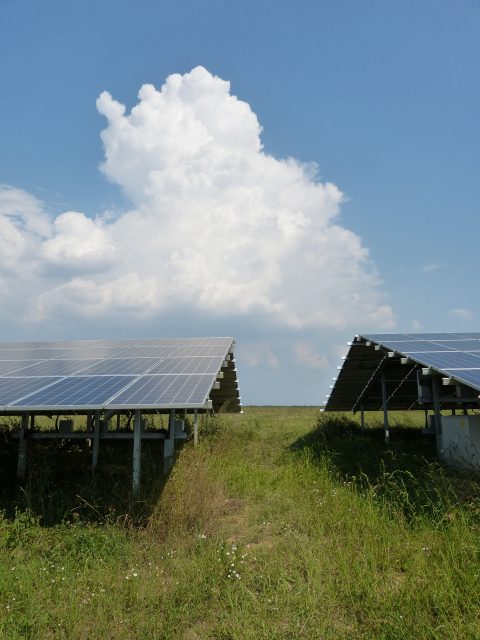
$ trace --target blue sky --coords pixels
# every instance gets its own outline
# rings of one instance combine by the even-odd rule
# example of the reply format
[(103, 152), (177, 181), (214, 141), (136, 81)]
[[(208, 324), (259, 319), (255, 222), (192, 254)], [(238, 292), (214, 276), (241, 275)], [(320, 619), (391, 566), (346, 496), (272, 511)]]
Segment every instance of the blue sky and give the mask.
[[(336, 369), (342, 345), (358, 331), (478, 331), (478, 221), (480, 6), (472, 0), (436, 1), (235, 2), (219, 1), (164, 2), (3, 0), (0, 7), (1, 122), (0, 181), (3, 185), (4, 257), (0, 280), (6, 302), (0, 325), (4, 339), (118, 337), (217, 334), (237, 337), (242, 398), (248, 403), (321, 403)], [(153, 197), (137, 196), (147, 188), (145, 176), (133, 182), (127, 174), (130, 160), (138, 152), (137, 172), (159, 170), (147, 151), (153, 135), (181, 138), (167, 104), (157, 108), (169, 129), (150, 128), (130, 144), (115, 121), (115, 104), (125, 104), (127, 114), (138, 102), (140, 86), (151, 83), (159, 91), (171, 74), (178, 74), (187, 89), (191, 71), (201, 65), (209, 75), (196, 75), (181, 108), (196, 115), (210, 133), (215, 129), (215, 102), (206, 116), (197, 107), (217, 86), (222, 106), (232, 94), (248, 105), (260, 124), (263, 150), (236, 185), (230, 173), (227, 190), (218, 186), (198, 201), (192, 188), (181, 202), (177, 191)], [(257, 131), (253, 114), (245, 123), (236, 103), (208, 156), (218, 175), (220, 156), (251, 157)], [(331, 194), (314, 237), (297, 230), (289, 239), (268, 237), (285, 223), (274, 216), (284, 202), (287, 215), (305, 214), (308, 224), (317, 217), (308, 195), (314, 184), (333, 183), (343, 194), (343, 200)], [(212, 212), (228, 209), (234, 191), (233, 217), (240, 216), (246, 202), (262, 202), (271, 218), (250, 216), (246, 233), (249, 246), (242, 246), (243, 221), (234, 223), (219, 243)], [(215, 253), (196, 281), (178, 240), (199, 220), (211, 231), (198, 237), (200, 249), (194, 264)], [(169, 261), (169, 251), (177, 252), (165, 276), (204, 290), (196, 296), (167, 293), (153, 277)], [(156, 229), (162, 261), (154, 262), (155, 242), (146, 247), (131, 229)], [(296, 159), (285, 181), (293, 186), (283, 200), (271, 195), (282, 183), (286, 157)], [(169, 220), (178, 220), (181, 204), (193, 212), (173, 233)], [(154, 227), (127, 226), (126, 211), (132, 225), (146, 209)], [(225, 133), (230, 117), (235, 136), (253, 141), (244, 148)], [(215, 275), (228, 271), (235, 262), (235, 273), (216, 290)], [(325, 252), (324, 240), (333, 253), (313, 266), (308, 255)], [(308, 178), (308, 165), (298, 177), (300, 163), (316, 163), (318, 175)], [(85, 297), (88, 314), (75, 307), (80, 285)], [(271, 183), (264, 156), (278, 160)], [(95, 103), (104, 90), (111, 94), (100, 114)], [(149, 114), (155, 107), (155, 96), (142, 101)], [(302, 182), (303, 194), (288, 199), (298, 181)], [(246, 185), (260, 198), (243, 200)], [(229, 90), (214, 83), (215, 76), (231, 83)], [(162, 169), (170, 155), (158, 147)], [(100, 132), (108, 129), (111, 141), (102, 144)], [(369, 261), (359, 255), (358, 241), (369, 254)], [(69, 252), (87, 243), (73, 261)], [(353, 237), (339, 237), (338, 228), (352, 232)], [(146, 301), (132, 309), (130, 298)], [(106, 149), (111, 159), (101, 172)], [(124, 306), (116, 302), (128, 288)], [(182, 179), (198, 175), (199, 165)], [(327, 196), (317, 189), (316, 202)], [(114, 154), (119, 143), (125, 154)]]

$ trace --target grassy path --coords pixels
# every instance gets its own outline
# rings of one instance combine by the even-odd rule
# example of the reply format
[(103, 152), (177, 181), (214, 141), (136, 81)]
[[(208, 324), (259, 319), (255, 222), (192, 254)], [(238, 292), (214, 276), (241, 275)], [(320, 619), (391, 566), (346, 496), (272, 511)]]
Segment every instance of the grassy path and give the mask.
[(51, 527), (41, 527), (31, 513), (19, 512), (16, 519), (0, 519), (0, 638), (131, 639), (322, 639), (480, 638), (480, 610), (477, 597), (480, 578), (480, 522), (477, 486), (458, 477), (446, 478), (440, 467), (423, 459), (431, 454), (430, 446), (414, 433), (394, 437), (388, 452), (374, 431), (362, 437), (349, 426), (326, 423), (314, 432), (318, 410), (305, 408), (248, 408), (243, 416), (228, 417), (210, 425), (210, 433), (196, 450), (187, 444), (144, 526), (133, 526), (128, 519), (112, 515), (95, 524), (75, 517)]

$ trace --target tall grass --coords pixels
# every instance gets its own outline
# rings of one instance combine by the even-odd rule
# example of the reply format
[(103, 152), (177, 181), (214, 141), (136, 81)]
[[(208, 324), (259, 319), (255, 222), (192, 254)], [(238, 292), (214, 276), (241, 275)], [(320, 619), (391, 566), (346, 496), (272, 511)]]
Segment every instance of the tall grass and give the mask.
[[(380, 428), (360, 433), (358, 426), (342, 416), (320, 417), (314, 408), (248, 408), (243, 416), (223, 416), (210, 425), (197, 450), (187, 442), (164, 486), (151, 465), (143, 499), (109, 500), (105, 486), (89, 509), (85, 507), (66, 505), (64, 518), (47, 527), (48, 505), (29, 494), (30, 509), (17, 497), (17, 511), (0, 519), (0, 637), (9, 638), (235, 639), (354, 638), (480, 638), (480, 612), (476, 595), (479, 584), (480, 519), (478, 486), (473, 478), (448, 472), (436, 462), (432, 445), (416, 428), (392, 429), (390, 447), (384, 445)], [(29, 491), (41, 492), (41, 486), (31, 485)]]

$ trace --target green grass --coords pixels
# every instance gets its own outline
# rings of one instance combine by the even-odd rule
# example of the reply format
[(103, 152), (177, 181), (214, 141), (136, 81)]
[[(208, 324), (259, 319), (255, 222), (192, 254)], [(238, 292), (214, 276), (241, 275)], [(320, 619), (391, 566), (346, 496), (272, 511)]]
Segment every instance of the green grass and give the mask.
[[(62, 478), (55, 452), (47, 450), (56, 472), (29, 479), (23, 492), (3, 492), (6, 514), (0, 521), (0, 638), (69, 638), (169, 639), (381, 639), (480, 638), (480, 609), (477, 596), (480, 579), (480, 500), (475, 479), (445, 471), (436, 461), (432, 442), (402, 416), (398, 416), (389, 447), (385, 447), (381, 428), (374, 425), (363, 434), (347, 417), (320, 417), (316, 408), (250, 407), (240, 416), (222, 416), (210, 424), (197, 449), (186, 443), (166, 484), (157, 475), (152, 450), (141, 497), (134, 499), (111, 470), (105, 453), (101, 481), (94, 482), (79, 473), (75, 480)], [(46, 450), (38, 450), (33, 464), (37, 474)]]

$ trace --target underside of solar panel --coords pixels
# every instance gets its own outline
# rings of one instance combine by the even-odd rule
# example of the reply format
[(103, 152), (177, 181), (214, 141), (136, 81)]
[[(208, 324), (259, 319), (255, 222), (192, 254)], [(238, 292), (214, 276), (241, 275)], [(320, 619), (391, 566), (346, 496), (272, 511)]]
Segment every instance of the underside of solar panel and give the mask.
[(357, 335), (352, 342), (326, 402), (325, 411), (381, 410), (385, 396), (389, 409), (424, 409), (432, 406), (432, 399), (427, 392), (429, 385), (423, 382), (434, 377), (441, 386), (441, 408), (478, 408), (480, 389), (480, 332), (473, 333), (379, 334)]
[(0, 343), (0, 411), (11, 414), (29, 411), (36, 412), (56, 412), (102, 410), (117, 410), (208, 409), (238, 412), (241, 406), (234, 355), (234, 342), (233, 338), (202, 338), (139, 340), (91, 340), (81, 341)]

